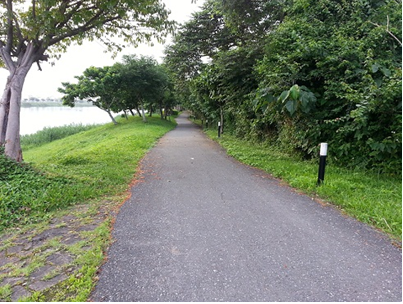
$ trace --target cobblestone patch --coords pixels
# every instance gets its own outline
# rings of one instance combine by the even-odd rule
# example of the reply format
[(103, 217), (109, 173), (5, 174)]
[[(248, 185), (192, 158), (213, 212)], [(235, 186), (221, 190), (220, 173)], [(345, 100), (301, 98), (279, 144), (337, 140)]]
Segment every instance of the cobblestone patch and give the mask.
[(15, 302), (22, 298), (29, 297), (31, 294), (31, 292), (27, 290), (27, 289), (22, 286), (18, 285), (16, 285), (15, 287), (14, 285), (11, 296), (11, 301), (14, 302)]
[(73, 206), (66, 214), (52, 219), (45, 223), (25, 229), (11, 229), (0, 234), (0, 301), (17, 301), (32, 296), (35, 292), (44, 291), (51, 288), (67, 279), (81, 268), (79, 261), (80, 255), (84, 253), (91, 248), (91, 241), (93, 237), (90, 232), (96, 229), (110, 214), (103, 211), (97, 213), (87, 205)]

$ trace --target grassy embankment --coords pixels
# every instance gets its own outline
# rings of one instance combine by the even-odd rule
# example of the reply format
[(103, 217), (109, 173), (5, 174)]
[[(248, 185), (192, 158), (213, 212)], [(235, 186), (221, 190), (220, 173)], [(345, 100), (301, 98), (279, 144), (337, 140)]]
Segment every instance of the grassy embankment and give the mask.
[[(121, 118), (117, 127), (110, 123), (102, 126), (82, 127), (63, 127), (45, 130), (35, 135), (22, 138), (24, 158), (28, 164), (21, 166), (0, 156), (0, 236), (13, 234), (22, 235), (28, 231), (43, 231), (54, 219), (76, 211), (70, 207), (77, 204), (88, 204), (95, 216), (99, 208), (103, 208), (106, 202), (114, 208), (126, 199), (128, 186), (133, 179), (138, 163), (145, 154), (163, 134), (174, 128), (175, 123), (162, 120), (156, 117), (148, 118), (148, 123), (143, 123), (139, 117), (130, 117), (128, 120)], [(79, 270), (67, 280), (53, 287), (51, 291), (38, 292), (24, 300), (39, 301), (85, 301), (92, 289), (96, 272), (104, 257), (102, 253), (110, 241), (110, 230), (113, 220), (110, 215), (95, 231), (91, 232), (91, 244), (80, 244), (68, 250), (80, 251), (81, 246), (88, 246), (92, 247), (74, 263)], [(44, 263), (30, 263), (21, 270), (14, 270), (17, 276), (23, 275), (28, 276)], [(0, 288), (0, 298), (8, 298), (11, 288), (7, 285)], [(44, 250), (50, 246), (57, 251), (62, 244), (56, 240), (45, 246)], [(46, 143), (60, 137), (65, 138)], [(37, 248), (39, 255), (41, 248)]]
[(23, 224), (47, 217), (49, 211), (56, 210), (80, 202), (108, 195), (115, 195), (123, 192), (132, 178), (138, 162), (157, 139), (174, 126), (172, 123), (152, 117), (146, 125), (140, 119), (132, 116), (129, 120), (121, 119), (119, 125), (115, 126), (111, 124), (95, 127), (90, 130), (66, 137), (61, 140), (44, 143), (46, 138), (57, 139), (59, 133), (70, 134), (62, 128), (52, 134), (51, 130), (45, 130), (40, 136), (23, 138), (22, 143), (25, 161), (32, 164), (35, 170), (28, 166), (18, 167), (4, 160), (0, 170), (0, 223), (0, 230), (16, 223)]
[[(326, 172), (324, 184), (320, 186), (316, 185), (318, 173), (318, 160), (312, 161), (303, 161), (285, 154), (278, 149), (272, 146), (240, 140), (226, 133), (221, 137), (217, 139), (217, 130), (206, 130), (209, 137), (217, 141), (226, 149), (228, 154), (248, 165), (262, 169), (275, 177), (283, 180), (293, 187), (319, 199), (337, 206), (344, 212), (356, 218), (385, 232), (400, 242), (402, 237), (402, 181), (401, 176), (387, 176), (361, 170), (351, 170), (328, 164), (326, 168)], [(331, 146), (328, 151), (331, 153)]]

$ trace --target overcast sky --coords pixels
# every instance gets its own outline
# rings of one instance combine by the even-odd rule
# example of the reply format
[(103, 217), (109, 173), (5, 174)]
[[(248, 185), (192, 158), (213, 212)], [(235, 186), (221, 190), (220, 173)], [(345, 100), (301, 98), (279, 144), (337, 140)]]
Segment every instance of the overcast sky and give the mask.
[[(110, 53), (105, 53), (105, 46), (98, 42), (87, 42), (80, 46), (73, 45), (69, 47), (67, 53), (63, 54), (60, 60), (56, 61), (54, 67), (47, 63), (41, 63), (42, 71), (39, 71), (36, 64), (33, 65), (25, 81), (22, 98), (28, 98), (32, 96), (43, 98), (51, 97), (52, 98), (62, 96), (57, 92), (57, 88), (60, 87), (62, 82), (74, 82), (74, 76), (81, 75), (84, 70), (91, 66), (101, 67), (111, 65), (115, 62), (120, 61), (123, 54), (132, 54), (152, 56), (160, 62), (163, 55), (164, 45), (157, 44), (152, 47), (145, 44), (141, 45), (137, 48), (128, 48), (121, 53), (113, 60)], [(200, 6), (204, 3), (204, 0), (198, 0), (196, 4), (189, 0), (162, 0), (171, 12), (170, 18), (181, 23), (190, 19), (192, 12), (198, 11)], [(0, 90), (3, 91), (8, 72), (4, 69), (0, 69)]]

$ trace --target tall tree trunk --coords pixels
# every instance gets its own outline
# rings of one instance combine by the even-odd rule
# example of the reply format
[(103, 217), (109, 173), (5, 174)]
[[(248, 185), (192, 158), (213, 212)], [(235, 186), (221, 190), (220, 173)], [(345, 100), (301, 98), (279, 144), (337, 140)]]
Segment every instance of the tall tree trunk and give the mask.
[(10, 96), (11, 92), (10, 83), (10, 76), (9, 78), (8, 76), (6, 85), (2, 98), (0, 102), (0, 131), (1, 129), (0, 138), (0, 145), (4, 145), (5, 143), (6, 134), (8, 119), (8, 115), (10, 107)]
[(1, 56), (6, 65), (9, 72), (10, 72), (2, 98), (0, 102), (0, 144), (5, 146), (4, 152), (6, 156), (19, 162), (23, 160), (20, 142), (20, 121), (21, 99), (23, 86), (27, 75), (36, 57), (34, 46), (29, 44), (25, 52), (17, 62), (12, 62), (10, 55), (2, 48), (0, 51)]

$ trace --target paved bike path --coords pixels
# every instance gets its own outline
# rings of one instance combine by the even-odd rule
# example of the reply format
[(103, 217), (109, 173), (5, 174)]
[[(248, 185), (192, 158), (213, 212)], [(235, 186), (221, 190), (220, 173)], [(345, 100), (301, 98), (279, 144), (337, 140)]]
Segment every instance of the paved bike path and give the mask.
[(108, 258), (99, 275), (99, 281), (90, 299), (97, 301), (274, 301), (402, 301), (402, 250), (392, 245), (386, 237), (369, 227), (343, 215), (333, 208), (321, 205), (304, 195), (298, 194), (263, 172), (243, 165), (232, 159), (214, 142), (209, 139), (195, 126), (184, 117), (180, 115), (177, 128), (165, 135), (143, 160), (141, 167), (141, 180), (132, 187), (132, 196), (122, 207), (117, 217), (113, 233), (114, 242), (108, 252)]

